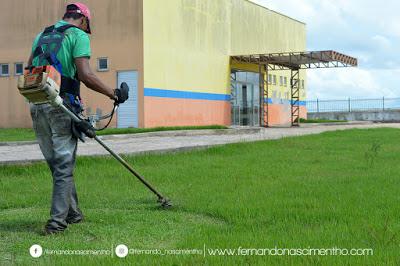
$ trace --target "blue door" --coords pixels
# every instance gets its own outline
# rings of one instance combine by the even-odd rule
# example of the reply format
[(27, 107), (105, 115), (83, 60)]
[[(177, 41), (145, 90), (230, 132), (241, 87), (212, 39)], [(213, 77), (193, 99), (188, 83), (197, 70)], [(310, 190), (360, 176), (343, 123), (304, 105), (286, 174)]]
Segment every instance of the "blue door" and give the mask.
[(129, 99), (125, 102), (119, 106), (117, 113), (117, 127), (119, 128), (138, 127), (138, 75), (137, 71), (122, 71), (117, 73), (118, 88), (122, 82), (126, 82), (130, 88), (129, 93)]

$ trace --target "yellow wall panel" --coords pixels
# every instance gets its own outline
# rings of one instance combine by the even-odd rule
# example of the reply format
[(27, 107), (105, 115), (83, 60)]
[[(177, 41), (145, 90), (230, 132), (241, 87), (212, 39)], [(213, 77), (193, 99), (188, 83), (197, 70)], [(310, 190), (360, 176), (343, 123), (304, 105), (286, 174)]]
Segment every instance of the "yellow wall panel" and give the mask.
[(144, 87), (148, 88), (229, 94), (230, 55), (295, 51), (305, 51), (305, 24), (245, 0), (171, 0), (164, 2), (157, 0), (145, 0), (144, 9)]
[(145, 70), (144, 83), (145, 88), (155, 88), (175, 90), (194, 91), (217, 93), (227, 93), (227, 79), (226, 75), (229, 71), (230, 7), (228, 0), (209, 1), (175, 0), (169, 0), (168, 3), (157, 0), (145, 0), (144, 5), (144, 66)]
[(306, 37), (305, 24), (278, 13), (245, 0), (232, 0), (231, 49), (231, 55), (240, 55), (264, 53), (286, 52), (293, 51), (304, 51), (306, 48)]

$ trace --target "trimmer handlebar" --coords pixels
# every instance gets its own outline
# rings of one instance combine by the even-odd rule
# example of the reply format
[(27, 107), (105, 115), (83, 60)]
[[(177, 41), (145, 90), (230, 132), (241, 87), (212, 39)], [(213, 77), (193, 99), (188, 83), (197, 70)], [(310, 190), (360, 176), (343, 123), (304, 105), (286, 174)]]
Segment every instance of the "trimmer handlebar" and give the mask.
[(115, 104), (116, 105), (118, 105), (125, 102), (129, 97), (129, 87), (126, 82), (122, 82), (120, 86), (120, 88), (115, 89), (114, 93), (116, 97)]
[(115, 95), (117, 96), (112, 111), (108, 114), (102, 116), (96, 117), (92, 117), (88, 119), (91, 123), (92, 124), (94, 124), (102, 120), (110, 118), (109, 119), (109, 120), (104, 127), (100, 128), (95, 128), (95, 130), (102, 130), (106, 128), (110, 123), (113, 117), (113, 116), (121, 103), (125, 102), (128, 98), (129, 92), (129, 87), (126, 82), (122, 82), (120, 86), (120, 88), (115, 89)]

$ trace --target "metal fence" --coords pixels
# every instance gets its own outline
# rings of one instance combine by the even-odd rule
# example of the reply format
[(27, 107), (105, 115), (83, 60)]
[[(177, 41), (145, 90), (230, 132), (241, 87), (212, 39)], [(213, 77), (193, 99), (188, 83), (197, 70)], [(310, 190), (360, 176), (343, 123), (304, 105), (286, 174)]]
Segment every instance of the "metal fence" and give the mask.
[(319, 100), (319, 99), (307, 101), (306, 102), (307, 111), (310, 113), (321, 112), (341, 112), (364, 111), (371, 111), (400, 109), (400, 98), (389, 98), (381, 97), (383, 98), (367, 99), (353, 99), (349, 98), (344, 100)]

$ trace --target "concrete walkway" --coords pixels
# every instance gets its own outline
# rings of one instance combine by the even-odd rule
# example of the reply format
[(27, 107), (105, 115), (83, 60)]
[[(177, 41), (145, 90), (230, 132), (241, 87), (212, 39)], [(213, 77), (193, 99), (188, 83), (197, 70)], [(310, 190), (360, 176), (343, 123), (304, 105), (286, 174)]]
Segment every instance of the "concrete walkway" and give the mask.
[[(385, 127), (400, 128), (400, 123), (370, 123), (348, 123), (344, 124), (340, 123), (330, 124), (302, 124), (301, 127), (287, 128), (235, 128), (224, 130), (202, 130), (180, 131), (157, 132), (126, 135), (101, 136), (105, 143), (118, 153), (127, 154), (135, 154), (153, 152), (162, 152), (183, 150), (206, 147), (230, 143), (272, 139), (278, 139), (283, 137), (316, 134), (328, 131), (342, 130), (356, 128), (360, 129)], [(0, 143), (0, 164), (18, 164), (44, 160), (39, 148), (35, 142), (14, 142), (12, 143)], [(91, 155), (105, 155), (109, 153), (93, 140), (87, 140), (86, 143), (79, 143), (78, 154), (86, 156)]]

